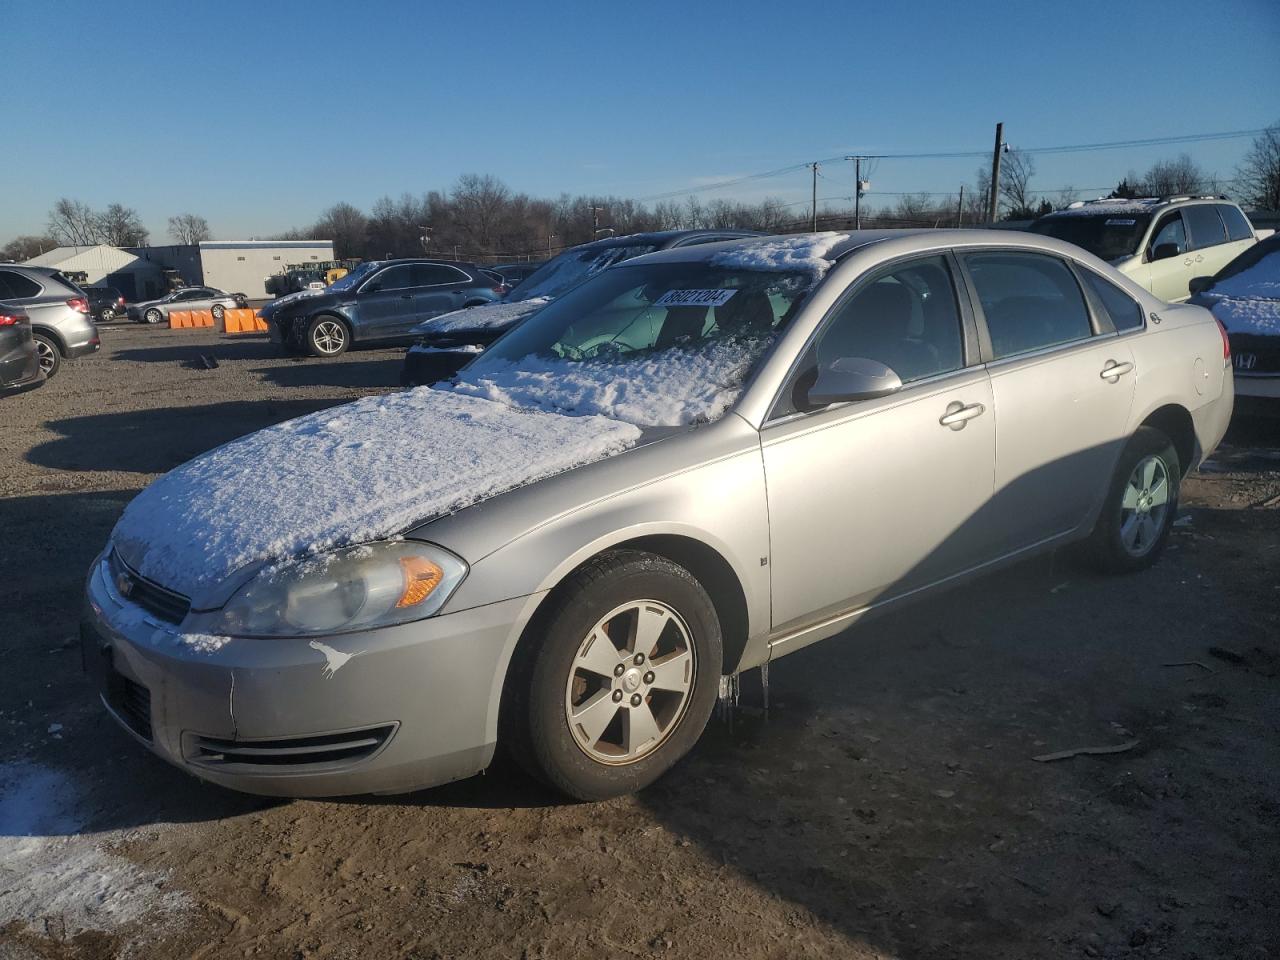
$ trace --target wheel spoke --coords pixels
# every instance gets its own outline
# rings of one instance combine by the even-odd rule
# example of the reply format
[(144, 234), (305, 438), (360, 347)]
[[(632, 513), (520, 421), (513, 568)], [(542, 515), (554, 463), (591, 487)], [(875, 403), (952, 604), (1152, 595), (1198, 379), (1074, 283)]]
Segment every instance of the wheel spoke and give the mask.
[(1120, 532), (1122, 541), (1128, 550), (1133, 551), (1137, 550), (1136, 543), (1140, 522), (1141, 515), (1135, 512), (1126, 518), (1122, 523)]
[(1151, 489), (1150, 494), (1152, 505), (1157, 506), (1167, 504), (1169, 496), (1169, 484), (1167, 478), (1161, 477)]
[(1120, 500), (1120, 506), (1127, 510), (1136, 510), (1138, 506), (1138, 498), (1142, 496), (1142, 492), (1138, 487), (1134, 486), (1133, 479), (1124, 487), (1124, 495)]
[(578, 727), (585, 741), (592, 746), (596, 744), (616, 714), (618, 707), (612, 700), (609, 689), (602, 689), (571, 713), (572, 722)]
[(639, 706), (633, 707), (625, 711), (624, 748), (628, 754), (633, 756), (647, 744), (657, 739), (661, 732), (651, 709), (647, 703), (642, 701)]
[(636, 619), (630, 649), (632, 653), (643, 653), (647, 656), (651, 654), (668, 622), (668, 615), (665, 610), (647, 605), (636, 608)]
[(592, 633), (590, 642), (586, 650), (580, 653), (577, 663), (578, 667), (599, 676), (610, 678), (614, 677), (614, 670), (622, 658), (612, 641), (603, 630), (597, 629)]
[(692, 656), (685, 650), (671, 655), (660, 662), (654, 662), (649, 666), (655, 677), (650, 686), (656, 689), (683, 692), (689, 688), (692, 678)]
[(1159, 527), (1153, 515), (1148, 513), (1143, 515), (1142, 520), (1143, 542), (1143, 548), (1148, 547), (1154, 543), (1158, 535)]
[(1156, 458), (1152, 457), (1147, 460), (1143, 467), (1143, 475), (1142, 480), (1144, 489), (1150, 490), (1154, 481), (1158, 462)]

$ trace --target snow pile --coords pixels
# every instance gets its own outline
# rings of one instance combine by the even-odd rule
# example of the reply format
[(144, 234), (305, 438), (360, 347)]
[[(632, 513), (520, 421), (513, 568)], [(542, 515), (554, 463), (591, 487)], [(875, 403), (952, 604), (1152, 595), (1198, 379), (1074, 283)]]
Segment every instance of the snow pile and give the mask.
[(418, 335), (432, 335), (474, 330), (492, 330), (504, 328), (535, 312), (553, 299), (549, 295), (511, 303), (496, 302), (458, 310), (424, 321), (412, 328), (411, 333)]
[(165, 892), (163, 875), (141, 869), (106, 849), (124, 836), (120, 830), (94, 834), (86, 832), (85, 801), (73, 780), (62, 772), (27, 762), (0, 763), (0, 929), (12, 921), (33, 924), (46, 917), (59, 918), (69, 936), (86, 929), (106, 930), (142, 918), (156, 910), (177, 911), (186, 906), (186, 898), (177, 891)]
[(620, 452), (637, 442), (641, 432), (635, 426), (595, 416), (568, 417), (514, 408), (475, 397), (422, 387), (399, 394), (371, 397), (273, 426), (208, 452), (154, 481), (129, 504), (111, 536), (124, 558), (143, 575), (184, 594), (220, 581), (241, 566), (263, 560), (279, 560), (397, 534), (418, 522), (459, 509), (517, 487)]
[(452, 391), (521, 407), (569, 414), (575, 417), (600, 415), (640, 426), (677, 426), (712, 420), (723, 414), (736, 399), (752, 362), (768, 347), (769, 339), (736, 340), (718, 339), (690, 347), (673, 347), (629, 359), (576, 361), (529, 356), (517, 362), (487, 363), (482, 372), (461, 371)]
[(806, 271), (820, 279), (832, 265), (826, 256), (837, 244), (849, 238), (847, 233), (829, 231), (785, 237), (764, 238), (758, 241), (745, 241), (730, 250), (716, 254), (711, 261), (713, 265), (733, 268), (781, 271)]

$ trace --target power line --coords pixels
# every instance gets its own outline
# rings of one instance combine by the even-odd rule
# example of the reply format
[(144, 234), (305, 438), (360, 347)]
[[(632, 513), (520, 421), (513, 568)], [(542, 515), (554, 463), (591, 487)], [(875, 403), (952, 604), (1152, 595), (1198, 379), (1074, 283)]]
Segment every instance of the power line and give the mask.
[[(1039, 147), (1017, 147), (1018, 152), (1028, 154), (1059, 154), (1227, 140), (1258, 136), (1269, 128), (1254, 129), (1078, 144), (1067, 144)], [(772, 170), (637, 198), (639, 202), (667, 199), (716, 190), (750, 181), (774, 178), (808, 168), (814, 163), (834, 163), (846, 160), (848, 154), (790, 165)], [(972, 159), (990, 157), (990, 150), (953, 150), (916, 153), (891, 153), (863, 156), (876, 160)]]

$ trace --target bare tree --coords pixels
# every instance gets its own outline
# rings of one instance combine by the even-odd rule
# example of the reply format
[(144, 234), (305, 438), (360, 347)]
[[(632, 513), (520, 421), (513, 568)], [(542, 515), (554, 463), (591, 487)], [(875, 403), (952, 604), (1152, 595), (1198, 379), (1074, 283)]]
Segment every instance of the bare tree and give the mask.
[(1000, 193), (1005, 211), (1006, 218), (1013, 220), (1026, 219), (1033, 215), (1032, 194), (1029, 184), (1036, 171), (1036, 167), (1032, 156), (1020, 150), (1010, 150), (1003, 156), (1000, 174)]
[(1156, 161), (1141, 180), (1141, 191), (1148, 195), (1157, 197), (1200, 193), (1204, 191), (1210, 178), (1207, 173), (1193, 162), (1189, 154), (1184, 153), (1173, 159)]
[(58, 238), (48, 235), (42, 236), (22, 235), (15, 238), (0, 249), (0, 262), (22, 262), (35, 257), (59, 245)]
[(212, 238), (208, 222), (204, 217), (189, 213), (185, 213), (169, 217), (168, 222), (168, 233), (175, 243), (187, 245), (195, 244)]
[(323, 212), (314, 226), (312, 233), (315, 238), (332, 240), (336, 256), (340, 258), (359, 256), (365, 251), (368, 220), (363, 212), (349, 203), (339, 202)]
[(1244, 200), (1253, 207), (1263, 210), (1272, 211), (1280, 210), (1280, 124), (1274, 124), (1254, 140), (1250, 149), (1246, 154), (1237, 172)]
[(49, 214), (48, 223), (48, 232), (62, 244), (73, 245), (92, 245), (98, 242), (99, 228), (98, 217), (87, 204), (64, 197), (58, 200)]
[(492, 175), (467, 174), (460, 177), (452, 190), (452, 200), (457, 210), (457, 220), (460, 227), (486, 252), (491, 248), (495, 230), (500, 216), (510, 197), (510, 191), (502, 182)]

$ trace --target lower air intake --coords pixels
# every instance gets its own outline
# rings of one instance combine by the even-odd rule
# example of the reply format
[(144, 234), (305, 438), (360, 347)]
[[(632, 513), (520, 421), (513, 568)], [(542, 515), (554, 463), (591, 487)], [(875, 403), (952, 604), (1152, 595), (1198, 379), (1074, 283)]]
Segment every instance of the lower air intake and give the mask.
[(230, 740), (194, 735), (189, 737), (186, 746), (187, 761), (201, 766), (233, 772), (283, 772), (300, 769), (341, 767), (366, 759), (379, 751), (390, 739), (396, 728), (395, 723), (375, 727), (338, 733), (288, 738), (247, 740)]

